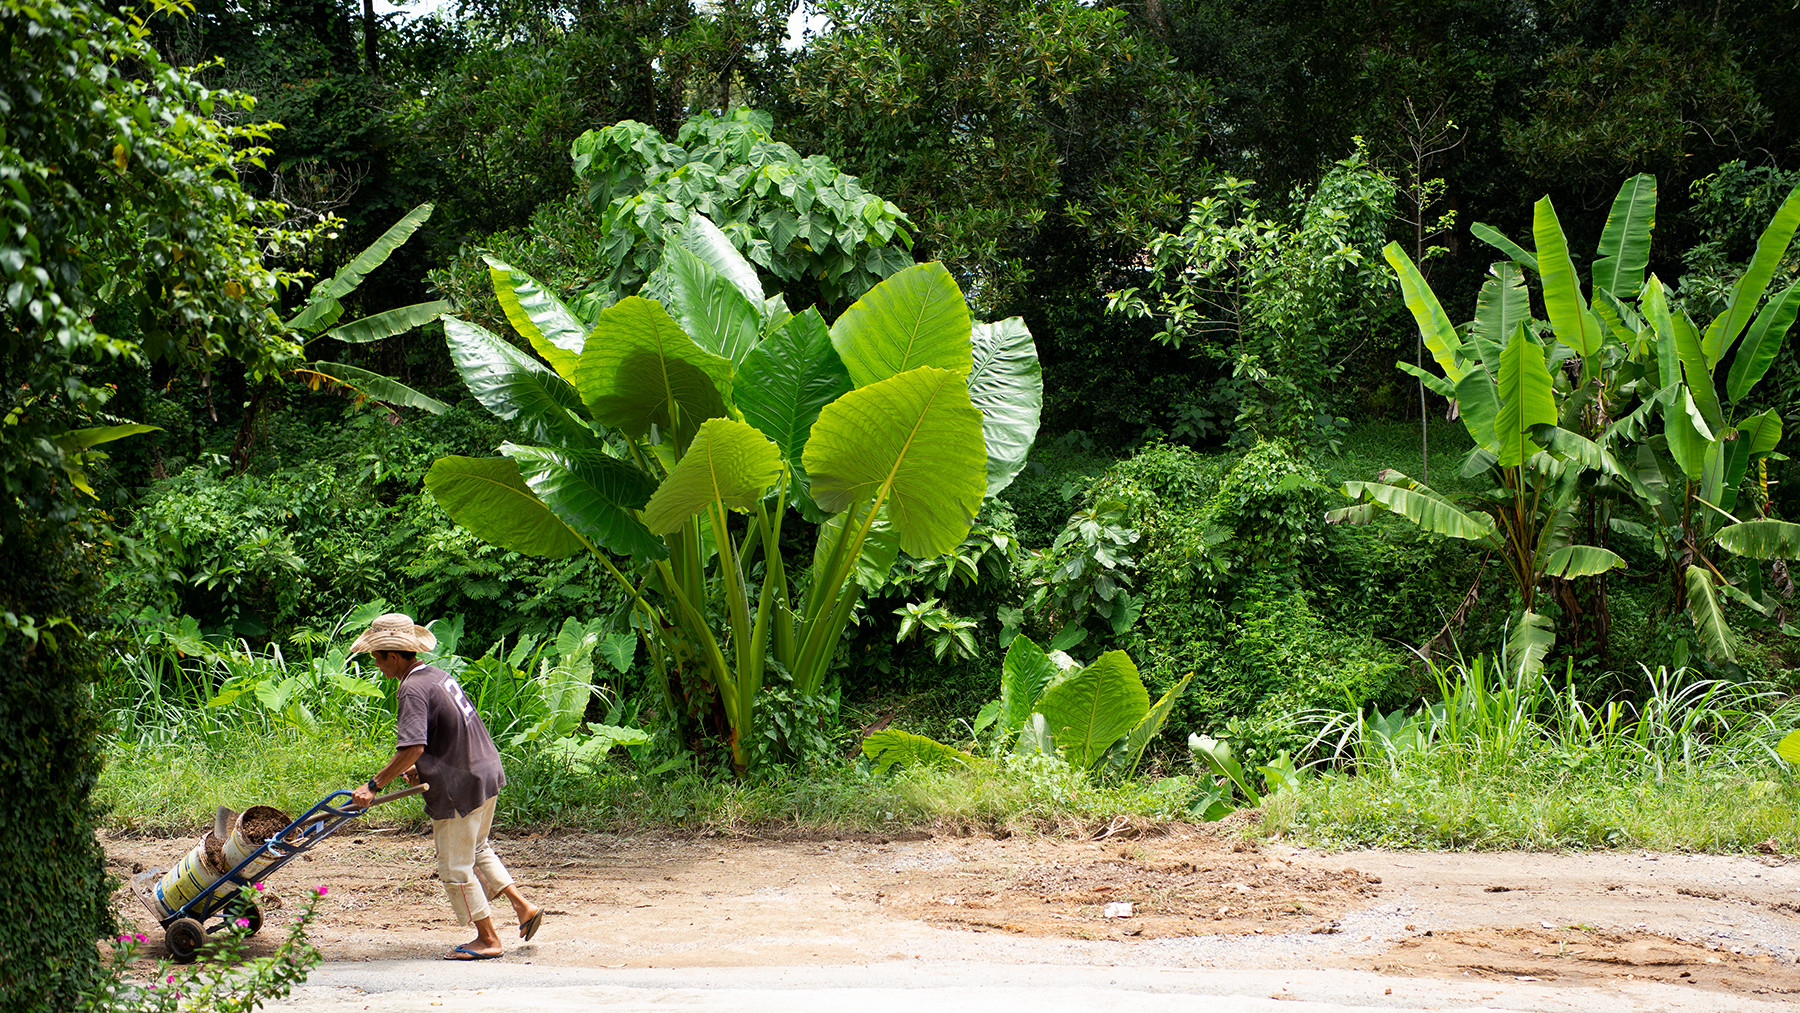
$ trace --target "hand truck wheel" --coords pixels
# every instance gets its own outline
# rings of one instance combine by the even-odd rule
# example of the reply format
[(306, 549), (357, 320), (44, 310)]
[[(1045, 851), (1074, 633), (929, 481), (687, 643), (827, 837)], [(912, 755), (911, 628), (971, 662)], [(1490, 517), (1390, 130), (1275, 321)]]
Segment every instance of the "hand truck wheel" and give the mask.
[(183, 917), (172, 922), (165, 928), (165, 944), (172, 958), (179, 963), (191, 963), (207, 937), (201, 922), (191, 918)]

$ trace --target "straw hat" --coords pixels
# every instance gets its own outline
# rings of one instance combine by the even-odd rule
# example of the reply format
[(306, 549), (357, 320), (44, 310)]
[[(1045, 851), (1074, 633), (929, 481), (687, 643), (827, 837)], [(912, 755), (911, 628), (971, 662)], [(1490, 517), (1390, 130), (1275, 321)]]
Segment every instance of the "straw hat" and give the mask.
[(423, 626), (416, 625), (410, 616), (399, 613), (389, 613), (377, 617), (369, 628), (351, 646), (350, 653), (381, 650), (428, 652), (436, 648), (436, 637)]

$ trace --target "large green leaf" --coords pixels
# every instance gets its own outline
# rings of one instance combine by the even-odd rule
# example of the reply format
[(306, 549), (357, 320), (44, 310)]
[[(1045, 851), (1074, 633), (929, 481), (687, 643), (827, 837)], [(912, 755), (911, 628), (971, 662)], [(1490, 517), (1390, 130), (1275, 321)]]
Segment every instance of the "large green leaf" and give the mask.
[(848, 373), (831, 343), (828, 328), (816, 310), (810, 307), (767, 338), (746, 356), (734, 375), (734, 398), (745, 419), (778, 445), (791, 464), (798, 465), (809, 434), (820, 410), (852, 388)]
[(979, 413), (970, 401), (964, 376), (947, 370), (923, 366), (847, 393), (822, 410), (804, 453), (804, 464), (811, 478), (813, 498), (827, 511), (836, 512), (855, 502), (885, 503), (889, 522), (899, 535), (902, 549), (915, 557), (930, 558), (955, 549), (966, 536), (986, 492), (986, 450)]
[(1660, 387), (1666, 389), (1681, 379), (1682, 367), (1674, 320), (1668, 305), (1666, 289), (1655, 275), (1651, 275), (1645, 285), (1640, 303), (1646, 318), (1650, 323), (1655, 337), (1656, 357)]
[(831, 327), (830, 336), (856, 387), (861, 388), (926, 365), (947, 370), (966, 378), (972, 366), (971, 319), (963, 293), (943, 265), (936, 262), (909, 267), (880, 282), (855, 302)]
[(1643, 321), (1637, 311), (1629, 304), (1621, 300), (1610, 291), (1602, 288), (1594, 288), (1591, 305), (1594, 315), (1602, 322), (1615, 340), (1629, 348), (1635, 348), (1640, 336)]
[(1545, 560), (1542, 571), (1545, 576), (1572, 579), (1600, 574), (1616, 568), (1625, 568), (1626, 564), (1622, 557), (1605, 548), (1589, 545), (1570, 545), (1554, 551)]
[(1723, 415), (1711, 372), (1712, 366), (1706, 359), (1699, 336), (1692, 322), (1684, 311), (1674, 311), (1671, 316), (1676, 353), (1681, 365), (1681, 371), (1691, 398), (1708, 430), (1717, 431), (1723, 428)]
[(867, 736), (861, 743), (862, 754), (871, 760), (877, 772), (885, 774), (894, 766), (912, 769), (976, 766), (980, 762), (978, 758), (924, 736), (897, 729), (883, 729)]
[(287, 323), (290, 328), (306, 333), (325, 325), (328, 312), (325, 308), (356, 289), (365, 276), (377, 268), (431, 216), (434, 206), (428, 203), (417, 206), (328, 280), (315, 287), (310, 294), (305, 308)]
[[(1454, 400), (1456, 396), (1456, 385), (1451, 383), (1445, 378), (1405, 361), (1395, 362), (1397, 368), (1419, 379), (1424, 386), (1443, 397)], [(1465, 381), (1469, 376), (1465, 375)]]
[(726, 395), (731, 389), (732, 361), (701, 349), (657, 303), (632, 295), (605, 309), (590, 333), (574, 374), (574, 383), (594, 417), (604, 424), (617, 427), (632, 437), (644, 437), (654, 425), (683, 449), (705, 419), (728, 415)]
[(67, 431), (55, 437), (55, 442), (67, 453), (78, 453), (99, 445), (147, 432), (161, 431), (161, 427), (133, 423), (126, 424), (86, 428)]
[(1497, 456), (1500, 448), (1500, 442), (1495, 428), (1499, 407), (1499, 397), (1496, 383), (1490, 370), (1498, 368), (1499, 358), (1487, 360), (1483, 368), (1471, 368), (1455, 386), (1454, 395), (1459, 404), (1461, 421), (1478, 446)]
[(1022, 469), (1038, 431), (1043, 395), (1043, 384), (1041, 368), (1032, 336), (1021, 318), (1015, 317), (992, 323), (977, 323), (972, 328), (973, 366), (969, 378), (970, 399), (982, 415), (987, 454), (987, 495), (992, 496), (1007, 488)]
[(1748, 267), (1735, 286), (1724, 313), (1708, 327), (1703, 348), (1709, 369), (1720, 361), (1752, 318), (1771, 278), (1785, 255), (1800, 222), (1800, 186), (1796, 186), (1789, 194), (1759, 238), (1757, 248)]
[(1409, 487), (1382, 482), (1348, 481), (1343, 486), (1344, 494), (1353, 499), (1364, 499), (1400, 515), (1425, 531), (1471, 541), (1493, 537), (1496, 532), (1493, 520), (1484, 514), (1471, 514), (1456, 507), (1422, 486)]
[(1397, 242), (1391, 242), (1382, 252), (1399, 279), (1405, 303), (1413, 315), (1425, 344), (1451, 383), (1459, 382), (1468, 368), (1463, 361), (1464, 351), (1455, 329), (1436, 296), (1415, 265)]
[(709, 218), (699, 213), (691, 213), (683, 225), (679, 235), (680, 244), (733, 284), (751, 304), (761, 309), (765, 304), (764, 291), (755, 268)]
[(1517, 622), (1512, 628), (1506, 641), (1507, 671), (1509, 675), (1533, 675), (1541, 672), (1544, 658), (1555, 642), (1554, 626), (1550, 618), (1532, 611), (1525, 611), (1519, 617)]
[(1536, 254), (1526, 250), (1491, 226), (1478, 222), (1471, 225), (1470, 230), (1472, 235), (1507, 254), (1515, 262), (1535, 272), (1539, 269)]
[(1575, 462), (1585, 469), (1612, 476), (1623, 476), (1623, 468), (1612, 454), (1599, 444), (1567, 429), (1554, 427), (1544, 432), (1546, 447), (1564, 459)]
[(716, 503), (730, 509), (747, 510), (756, 505), (781, 474), (782, 460), (778, 447), (752, 426), (730, 419), (709, 419), (701, 426), (685, 454), (653, 494), (644, 510), (644, 521), (653, 533), (665, 534), (683, 525), (688, 519)]
[(1690, 480), (1699, 480), (1704, 464), (1705, 454), (1714, 437), (1697, 405), (1689, 387), (1684, 385), (1680, 389), (1675, 401), (1664, 414), (1665, 434), (1670, 455)]
[[(1538, 448), (1531, 431), (1535, 426), (1557, 424), (1557, 415), (1552, 381), (1542, 348), (1530, 337), (1521, 323), (1512, 334), (1502, 352), (1497, 371), (1498, 404), (1494, 425), (1499, 451), (1496, 456), (1502, 467), (1518, 466)], [(1545, 248), (1540, 237), (1540, 251)]]
[(1585, 358), (1595, 355), (1601, 346), (1602, 337), (1583, 297), (1562, 229), (1551, 200), (1546, 196), (1535, 204), (1533, 230), (1546, 310), (1557, 339), (1575, 350)]
[(702, 349), (738, 363), (754, 348), (761, 337), (762, 308), (760, 302), (754, 304), (729, 280), (688, 249), (670, 246), (664, 252), (663, 267), (668, 275), (673, 309), (681, 326)]
[(587, 324), (537, 280), (524, 272), (492, 258), (485, 257), (498, 302), (511, 325), (560, 376), (572, 380), (574, 369), (584, 348), (588, 329)]
[(599, 546), (617, 554), (643, 558), (663, 558), (667, 549), (632, 512), (644, 507), (656, 485), (651, 478), (630, 465), (595, 449), (563, 449), (523, 446), (505, 442), (499, 450), (515, 462), (527, 486), (570, 528)]
[(1718, 544), (1737, 555), (1755, 559), (1800, 559), (1800, 524), (1770, 519), (1758, 519), (1728, 525), (1720, 529), (1714, 537)]
[(453, 520), (487, 542), (531, 556), (565, 558), (584, 549), (581, 539), (526, 485), (515, 462), (505, 458), (480, 459), (454, 456), (436, 460), (425, 476), (425, 486)]
[(1745, 397), (1767, 372), (1783, 345), (1787, 334), (1800, 311), (1800, 282), (1795, 282), (1770, 300), (1751, 325), (1742, 344), (1737, 351), (1727, 377), (1727, 395), (1735, 403)]
[(1084, 770), (1093, 766), (1114, 742), (1133, 729), (1149, 710), (1148, 695), (1135, 665), (1124, 651), (1110, 651), (1090, 665), (1050, 686), (1039, 699), (1036, 711), (1042, 714), (1067, 763)]
[(1712, 578), (1708, 571), (1698, 565), (1689, 565), (1684, 573), (1689, 610), (1704, 654), (1711, 660), (1731, 662), (1736, 660), (1731, 641), (1731, 633), (1716, 595)]
[(1657, 200), (1657, 184), (1654, 176), (1642, 173), (1624, 182), (1617, 194), (1607, 217), (1591, 272), (1595, 291), (1605, 290), (1623, 298), (1630, 298), (1641, 289), (1649, 259), (1651, 232), (1654, 225)]
[(394, 405), (417, 408), (435, 416), (449, 411), (449, 406), (389, 377), (346, 364), (316, 361), (305, 364), (303, 369), (328, 382), (351, 389), (372, 400)]
[(327, 331), (323, 336), (352, 344), (367, 343), (402, 334), (429, 323), (453, 308), (449, 301), (439, 300), (405, 306), (361, 318)]
[(1513, 262), (1498, 262), (1490, 268), (1490, 276), (1481, 289), (1469, 336), (1483, 363), (1492, 371), (1496, 366), (1506, 342), (1519, 326), (1530, 319), (1530, 302), (1519, 265)]
[(1023, 726), (1044, 690), (1058, 673), (1058, 667), (1035, 642), (1021, 634), (1016, 636), (1009, 647), (1002, 666), (1000, 705), (997, 724), (1002, 733), (1014, 733)]
[(1130, 777), (1135, 774), (1143, 752), (1164, 726), (1176, 702), (1194, 677), (1195, 672), (1189, 672), (1152, 705), (1142, 719), (1132, 728), (1123, 741), (1119, 757), (1123, 776)]
[(443, 321), (449, 355), (473, 395), (498, 418), (518, 423), (529, 441), (562, 445), (589, 446), (596, 442), (595, 433), (580, 419), (581, 403), (578, 395), (565, 380), (526, 353), (478, 325), (449, 316)]

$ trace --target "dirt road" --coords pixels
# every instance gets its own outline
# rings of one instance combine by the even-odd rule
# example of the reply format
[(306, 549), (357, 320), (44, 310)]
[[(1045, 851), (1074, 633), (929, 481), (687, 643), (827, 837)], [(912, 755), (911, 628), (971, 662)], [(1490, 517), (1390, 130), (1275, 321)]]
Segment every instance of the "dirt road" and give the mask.
[[(436, 881), (430, 837), (404, 832), (341, 834), (283, 871), (271, 888), (294, 897), (317, 883), (331, 886), (313, 935), (328, 961), (283, 1009), (314, 1011), (684, 1008), (795, 1009), (856, 1006), (861, 1010), (1023, 1007), (1084, 1010), (1132, 996), (1129, 1009), (1787, 1009), (1800, 991), (1800, 863), (1780, 856), (1746, 858), (1628, 853), (1570, 854), (1324, 853), (1279, 845), (1252, 845), (1192, 828), (1140, 836), (1125, 828), (1098, 840), (908, 836), (847, 839), (534, 836), (496, 842), (523, 888), (549, 911), (541, 934), (495, 963), (451, 965), (436, 959), (470, 934), (454, 927)], [(192, 842), (114, 838), (105, 842), (115, 874), (168, 864)], [(142, 922), (143, 911), (121, 895), (120, 912)]]

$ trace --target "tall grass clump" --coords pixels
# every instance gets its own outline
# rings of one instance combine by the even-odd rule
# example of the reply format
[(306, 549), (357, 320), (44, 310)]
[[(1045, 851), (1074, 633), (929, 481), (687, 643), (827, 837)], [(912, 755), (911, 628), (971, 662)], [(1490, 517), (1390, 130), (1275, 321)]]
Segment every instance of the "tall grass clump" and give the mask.
[(1767, 684), (1692, 679), (1688, 669), (1646, 671), (1647, 690), (1639, 700), (1589, 703), (1576, 694), (1572, 672), (1560, 681), (1526, 669), (1513, 676), (1480, 659), (1433, 670), (1440, 699), (1412, 710), (1313, 712), (1324, 773), (1276, 796), (1264, 814), (1267, 830), (1296, 833), (1332, 845), (1473, 848), (1645, 847), (1743, 851), (1770, 838), (1800, 843), (1800, 777), (1776, 754), (1776, 744), (1800, 719), (1800, 705)]

